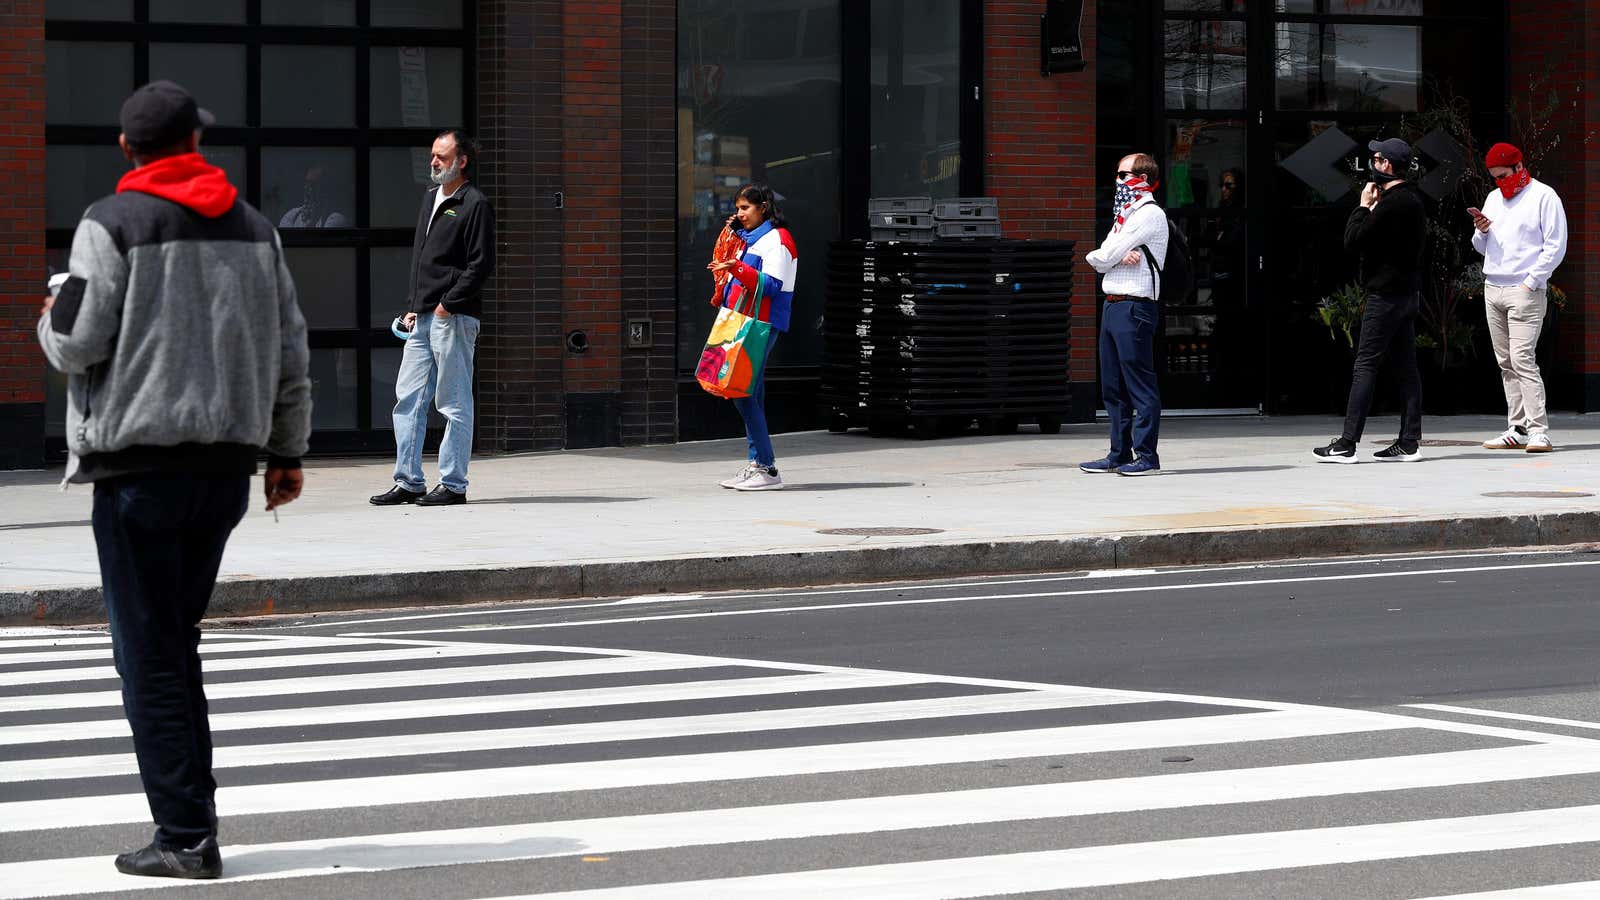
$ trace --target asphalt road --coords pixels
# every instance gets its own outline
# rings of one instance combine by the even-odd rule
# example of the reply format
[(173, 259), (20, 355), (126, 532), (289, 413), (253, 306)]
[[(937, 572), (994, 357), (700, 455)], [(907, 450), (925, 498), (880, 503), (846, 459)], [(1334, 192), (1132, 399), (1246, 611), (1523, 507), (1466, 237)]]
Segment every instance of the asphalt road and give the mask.
[(131, 883), (111, 870), (109, 854), (148, 840), (147, 813), (130, 760), (106, 639), (86, 630), (0, 630), (0, 896), (81, 895), (159, 886), (221, 897), (824, 897), (1054, 896), (1192, 898), (1600, 897), (1600, 552), (1447, 555), (1137, 572), (1063, 573), (853, 587), (217, 622), (205, 641), (228, 880), (207, 886)]

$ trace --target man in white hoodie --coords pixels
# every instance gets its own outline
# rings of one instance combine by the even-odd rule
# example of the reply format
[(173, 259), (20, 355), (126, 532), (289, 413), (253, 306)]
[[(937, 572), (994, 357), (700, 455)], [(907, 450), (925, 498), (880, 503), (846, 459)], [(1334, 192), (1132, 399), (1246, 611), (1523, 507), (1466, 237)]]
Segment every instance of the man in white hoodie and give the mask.
[(1508, 427), (1504, 433), (1483, 443), (1483, 448), (1548, 452), (1554, 449), (1548, 431), (1545, 390), (1534, 353), (1547, 309), (1546, 282), (1565, 257), (1567, 241), (1567, 222), (1561, 200), (1551, 187), (1533, 178), (1524, 166), (1521, 152), (1509, 143), (1497, 143), (1487, 152), (1485, 163), (1498, 188), (1488, 195), (1481, 210), (1471, 210), (1476, 231), (1472, 237), (1473, 247), (1484, 256), (1485, 296), (1488, 325), (1508, 405)]

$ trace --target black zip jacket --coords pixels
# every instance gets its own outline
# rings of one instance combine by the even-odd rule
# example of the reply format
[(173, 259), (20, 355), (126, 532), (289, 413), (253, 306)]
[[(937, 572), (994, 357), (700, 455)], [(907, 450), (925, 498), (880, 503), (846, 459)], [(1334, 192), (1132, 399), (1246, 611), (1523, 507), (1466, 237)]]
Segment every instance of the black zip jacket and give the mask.
[(1359, 253), (1363, 285), (1369, 293), (1380, 295), (1413, 294), (1421, 291), (1423, 256), (1426, 240), (1426, 201), (1420, 190), (1412, 182), (1402, 182), (1384, 191), (1371, 211), (1359, 205), (1350, 213), (1345, 229), (1344, 242), (1346, 249)]
[[(432, 312), (441, 302), (451, 314), (463, 314), (482, 318), (482, 291), (495, 266), (495, 218), (492, 206), (472, 182), (467, 181), (433, 213), (434, 199), (439, 188), (430, 189), (424, 195), (414, 238), (408, 311), (418, 313)], [(430, 231), (430, 215), (434, 220)]]

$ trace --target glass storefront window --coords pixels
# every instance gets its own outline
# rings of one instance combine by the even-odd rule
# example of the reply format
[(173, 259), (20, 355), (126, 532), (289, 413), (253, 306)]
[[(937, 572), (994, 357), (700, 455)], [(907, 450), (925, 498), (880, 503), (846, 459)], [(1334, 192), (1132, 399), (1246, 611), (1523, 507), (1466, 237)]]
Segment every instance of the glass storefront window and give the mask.
[(1282, 22), (1276, 26), (1278, 49), (1275, 65), (1276, 96), (1280, 109), (1336, 110), (1346, 112), (1406, 112), (1418, 110), (1421, 67), (1421, 28), (1392, 25), (1349, 25)]
[(90, 203), (113, 192), (119, 179), (131, 168), (116, 145), (47, 145), (46, 150), (46, 226), (50, 228), (75, 228), (84, 211)]
[(872, 92), (872, 195), (877, 196), (913, 196), (954, 197), (960, 194), (960, 60), (961, 4), (942, 0), (892, 0), (874, 5), (871, 17)]
[(461, 28), (463, 24), (461, 0), (371, 0), (370, 19), (372, 27)]
[[(371, 383), (370, 413), (372, 429), (376, 431), (393, 431), (393, 410), (396, 403), (395, 387), (403, 352), (400, 342), (396, 340), (392, 345), (371, 350), (369, 371)], [(447, 423), (434, 405), (429, 405), (428, 428), (438, 430), (443, 429)]]
[(103, 21), (131, 21), (133, 17), (133, 0), (46, 0), (45, 13), (47, 19)]
[(412, 148), (373, 148), (369, 156), (369, 190), (372, 226), (414, 228), (418, 220), (423, 195), (432, 185), (430, 178), (430, 153), (427, 144)]
[(222, 24), (242, 24), (246, 21), (244, 0), (149, 0), (149, 14), (151, 22), (213, 23)]
[(311, 350), (309, 372), (312, 385), (313, 418), (312, 425), (314, 430), (349, 430), (357, 428), (357, 351), (352, 349)]
[(1424, 14), (1424, 0), (1277, 0), (1275, 10), (1282, 13), (1371, 15), (1418, 16)]
[(342, 228), (354, 226), (354, 151), (349, 148), (324, 147), (318, 148), (267, 147), (261, 150), (261, 211), (280, 228)]
[(356, 327), (356, 252), (354, 248), (325, 248), (291, 247), (284, 250), (297, 292), (299, 305), (310, 329), (343, 329)]
[(1245, 13), (1246, 0), (1165, 0), (1164, 8), (1168, 11), (1181, 12), (1226, 13)]
[(203, 156), (212, 164), (224, 170), (230, 183), (236, 187), (243, 197), (248, 183), (248, 154), (245, 148), (234, 146), (216, 146), (208, 145), (202, 140), (200, 150)]
[(374, 47), (370, 49), (369, 124), (373, 127), (399, 126), (441, 128), (459, 124), (462, 120), (463, 51), (459, 48), (433, 47)]
[(45, 71), (47, 83), (46, 124), (100, 125), (113, 126), (118, 123), (121, 105), (133, 89), (133, 49), (130, 44), (118, 43), (47, 41)]
[(355, 49), (347, 47), (268, 45), (261, 49), (261, 116), (263, 125), (295, 127), (355, 127)]
[(272, 0), (263, 4), (261, 12), (262, 24), (269, 25), (350, 27), (356, 25), (355, 0)]
[(1163, 36), (1165, 79), (1165, 104), (1168, 109), (1195, 110), (1218, 109), (1243, 109), (1246, 103), (1246, 85), (1247, 67), (1245, 23), (1236, 21), (1200, 21), (1165, 20)]
[(410, 288), (410, 274), (411, 252), (410, 247), (376, 247), (369, 251), (370, 327), (387, 329), (393, 318), (405, 312)]
[(774, 364), (815, 364), (821, 357), (821, 296), (827, 241), (838, 234), (841, 52), (838, 0), (767, 0), (757, 6), (731, 6), (711, 0), (684, 0), (679, 4), (678, 107), (679, 156), (678, 363), (682, 369), (693, 369), (714, 316), (711, 276), (704, 268), (741, 184), (764, 181), (778, 193), (800, 256), (790, 333), (778, 342)]
[[(1171, 119), (1167, 122), (1166, 150), (1167, 170), (1164, 181), (1165, 194), (1163, 206), (1169, 210), (1190, 207), (1211, 208), (1223, 206), (1224, 173), (1243, 169), (1246, 158), (1247, 132), (1244, 120)], [(1242, 192), (1233, 196), (1229, 202), (1243, 202)]]
[(171, 79), (191, 91), (198, 103), (216, 116), (218, 126), (241, 126), (246, 124), (246, 57), (244, 45), (233, 44), (152, 43), (149, 50), (150, 80)]

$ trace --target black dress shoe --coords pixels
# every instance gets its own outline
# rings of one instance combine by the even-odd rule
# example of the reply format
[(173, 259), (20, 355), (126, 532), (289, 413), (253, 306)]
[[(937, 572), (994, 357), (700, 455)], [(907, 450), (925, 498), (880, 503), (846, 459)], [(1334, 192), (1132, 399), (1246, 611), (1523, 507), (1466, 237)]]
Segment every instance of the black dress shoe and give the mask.
[(413, 492), (396, 485), (386, 492), (369, 498), (369, 502), (373, 505), (384, 506), (406, 504), (419, 502), (425, 495), (421, 492)]
[(415, 501), (418, 506), (439, 506), (464, 504), (468, 501), (465, 493), (457, 493), (440, 484), (426, 495)]
[(207, 837), (191, 849), (169, 849), (160, 847), (153, 842), (141, 849), (120, 854), (115, 859), (115, 866), (121, 873), (140, 876), (197, 879), (218, 879), (223, 871), (219, 847), (214, 837)]

